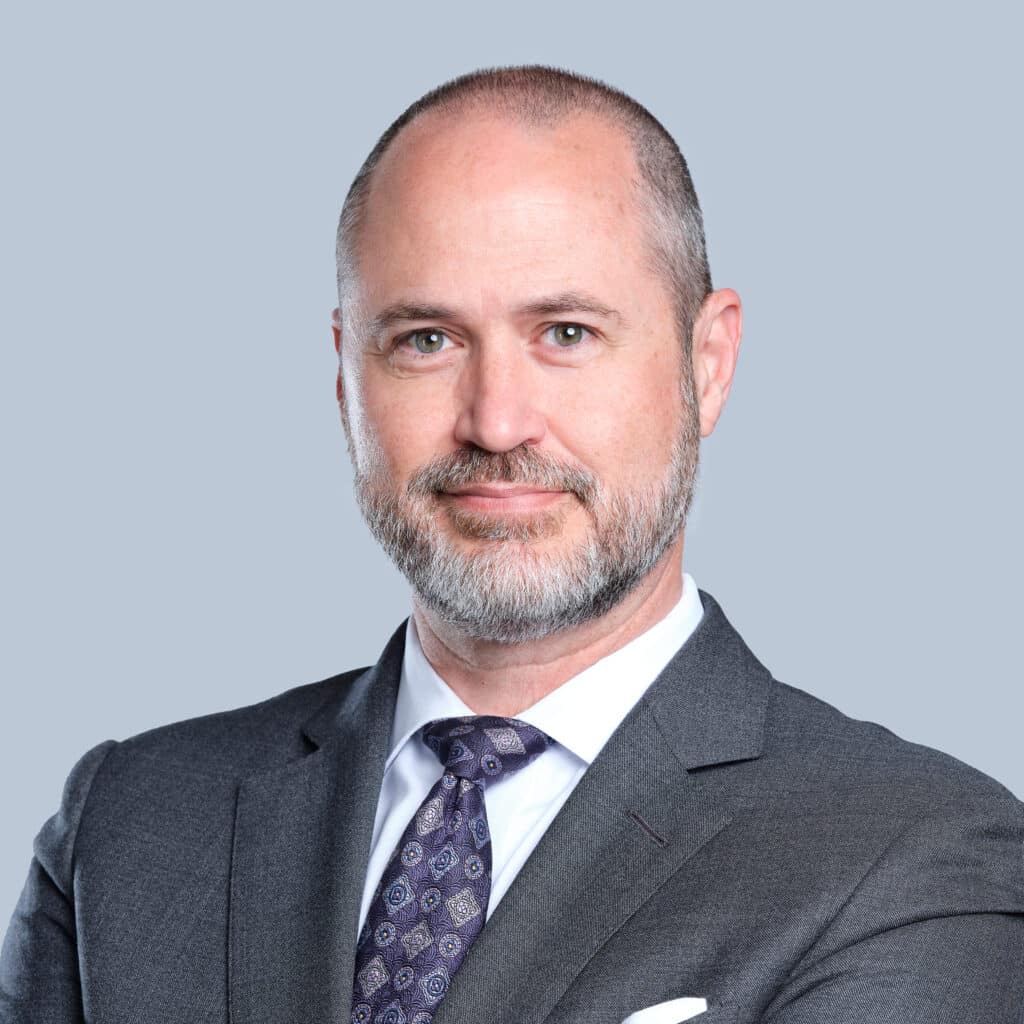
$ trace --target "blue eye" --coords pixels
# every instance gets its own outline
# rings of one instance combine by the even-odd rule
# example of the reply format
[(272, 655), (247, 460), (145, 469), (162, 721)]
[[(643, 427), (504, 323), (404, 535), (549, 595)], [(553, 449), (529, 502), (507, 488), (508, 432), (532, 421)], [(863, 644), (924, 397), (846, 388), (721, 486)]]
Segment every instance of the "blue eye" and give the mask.
[(425, 355), (431, 354), (441, 351), (448, 337), (442, 331), (435, 329), (422, 329), (411, 332), (402, 339), (403, 343), (408, 342), (417, 353)]
[(557, 346), (564, 348), (568, 348), (578, 345), (589, 332), (586, 328), (579, 324), (571, 323), (560, 323), (550, 326), (546, 331), (554, 341)]

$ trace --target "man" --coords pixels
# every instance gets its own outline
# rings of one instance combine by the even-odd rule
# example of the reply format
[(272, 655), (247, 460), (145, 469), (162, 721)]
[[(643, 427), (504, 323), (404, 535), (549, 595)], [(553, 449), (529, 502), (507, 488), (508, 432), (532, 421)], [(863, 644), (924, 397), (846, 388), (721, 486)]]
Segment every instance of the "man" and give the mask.
[(999, 785), (947, 756), (903, 741), (773, 679), (732, 628), (717, 601), (682, 571), (683, 538), (701, 439), (713, 430), (728, 395), (741, 337), (739, 296), (710, 285), (699, 209), (682, 157), (660, 124), (629, 98), (589, 79), (542, 67), (480, 72), (444, 85), (415, 104), (381, 138), (351, 188), (339, 226), (338, 395), (361, 507), (374, 533), (411, 582), (414, 608), (374, 666), (294, 690), (253, 707), (182, 723), (89, 751), (71, 773), (59, 813), (44, 826), (0, 962), (0, 1021), (312, 1021), (669, 1024), (694, 1016), (718, 1022), (1019, 1022), (1024, 1008), (1024, 807)]

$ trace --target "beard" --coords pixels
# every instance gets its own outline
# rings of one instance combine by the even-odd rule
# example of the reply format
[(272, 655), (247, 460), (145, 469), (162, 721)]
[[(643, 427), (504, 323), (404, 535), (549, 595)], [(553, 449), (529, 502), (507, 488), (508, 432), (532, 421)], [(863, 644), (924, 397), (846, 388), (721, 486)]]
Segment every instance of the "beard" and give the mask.
[[(434, 459), (413, 475), (402, 495), (397, 493), (379, 466), (355, 474), (355, 497), (371, 531), (426, 608), (468, 637), (508, 644), (526, 643), (599, 617), (615, 606), (642, 581), (679, 535), (691, 505), (699, 460), (699, 421), (691, 380), (687, 380), (681, 423), (662, 477), (643, 491), (611, 492), (586, 467), (564, 463), (525, 444), (502, 454), (471, 446)], [(569, 492), (584, 509), (591, 523), (585, 538), (566, 551), (543, 551), (538, 543), (561, 532), (567, 512), (564, 501), (560, 510), (505, 517), (459, 508), (442, 493), (454, 487), (499, 481)], [(482, 542), (465, 551), (439, 525), (444, 516), (460, 536)]]

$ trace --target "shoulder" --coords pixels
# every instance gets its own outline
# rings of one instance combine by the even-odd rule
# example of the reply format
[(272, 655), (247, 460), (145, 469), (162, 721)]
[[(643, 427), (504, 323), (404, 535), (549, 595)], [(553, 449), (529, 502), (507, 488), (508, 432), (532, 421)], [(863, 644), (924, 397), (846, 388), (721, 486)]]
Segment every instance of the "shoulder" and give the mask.
[(1000, 783), (953, 756), (903, 738), (877, 722), (855, 719), (809, 692), (776, 678), (748, 647), (712, 596), (700, 591), (706, 612), (702, 621), (704, 648), (691, 657), (691, 670), (710, 676), (713, 681), (703, 687), (702, 696), (715, 711), (706, 715), (705, 729), (732, 732), (744, 726), (752, 738), (748, 748), (755, 757), (733, 782), (736, 797), (754, 814), (793, 816), (802, 815), (851, 820), (861, 817), (870, 831), (872, 822), (900, 824), (931, 815), (991, 807), (1019, 818), (1024, 805)]
[(881, 955), (901, 958), (900, 970), (912, 972), (917, 959), (926, 964), (936, 941), (967, 950), (976, 926), (988, 941), (1008, 942), (1024, 920), (1024, 804), (999, 782), (948, 754), (904, 739), (877, 723), (854, 719), (800, 689), (772, 680), (762, 772), (750, 805), (759, 805), (757, 820), (774, 822), (764, 835), (798, 846), (801, 862), (786, 861), (794, 874), (819, 880), (828, 910), (821, 915), (827, 922), (794, 971), (795, 984), (813, 987), (823, 978), (862, 967), (878, 946)]
[(955, 757), (925, 745), (906, 740), (881, 724), (849, 717), (830, 704), (794, 686), (772, 679), (765, 726), (765, 757), (768, 773), (777, 779), (785, 776), (800, 784), (810, 794), (828, 794), (833, 806), (874, 810), (912, 817), (960, 807), (1003, 806), (1012, 814), (1024, 813), (1024, 805), (999, 782)]
[(113, 759), (158, 762), (166, 767), (177, 765), (223, 779), (239, 778), (261, 767), (297, 758), (309, 752), (309, 746), (303, 735), (302, 726), (318, 714), (341, 703), (353, 683), (368, 670), (364, 666), (315, 682), (294, 687), (271, 698), (250, 705), (167, 724), (144, 732), (120, 742)]
[(166, 779), (181, 775), (206, 777), (212, 782), (233, 783), (262, 768), (286, 763), (310, 752), (310, 745), (302, 729), (306, 722), (340, 704), (353, 684), (368, 669), (358, 668), (318, 681), (291, 688), (271, 698), (246, 706), (169, 723), (111, 744), (100, 776), (122, 776), (127, 772), (136, 780), (154, 773)]
[(250, 773), (300, 758), (311, 749), (302, 731), (303, 723), (341, 703), (353, 683), (367, 670), (360, 668), (290, 689), (270, 699), (239, 708), (170, 723), (120, 741), (108, 740), (88, 750), (69, 771), (58, 810), (43, 826), (35, 841), (35, 852), (54, 878), (68, 878), (84, 832), (106, 834), (121, 821), (154, 822), (166, 812), (187, 805), (198, 821), (229, 809), (237, 784)]
[(930, 747), (908, 741), (876, 723), (854, 719), (800, 689), (772, 680), (761, 768), (748, 799), (756, 817), (803, 836), (823, 866), (843, 858), (849, 860), (861, 899), (852, 906), (897, 904), (916, 913), (972, 913), (980, 910), (1024, 913), (1024, 804), (1000, 783), (962, 761)]

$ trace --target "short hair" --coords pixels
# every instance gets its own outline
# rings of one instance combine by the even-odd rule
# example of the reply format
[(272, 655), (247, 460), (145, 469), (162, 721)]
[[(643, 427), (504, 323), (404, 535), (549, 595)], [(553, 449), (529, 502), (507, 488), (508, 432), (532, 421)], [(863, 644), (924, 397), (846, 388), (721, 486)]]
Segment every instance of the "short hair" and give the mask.
[(655, 270), (663, 275), (675, 297), (676, 322), (684, 345), (689, 346), (694, 319), (706, 295), (712, 290), (701, 211), (686, 162), (673, 137), (647, 109), (623, 92), (595, 79), (575, 72), (542, 65), (526, 65), (482, 69), (461, 75), (431, 90), (408, 107), (379, 138), (356, 175), (344, 201), (337, 233), (338, 290), (344, 316), (350, 286), (357, 274), (356, 247), (362, 216), (368, 199), (374, 170), (403, 128), (429, 110), (453, 116), (475, 108), (505, 115), (532, 128), (550, 127), (575, 114), (590, 113), (605, 117), (623, 129), (631, 142), (642, 181), (637, 182), (639, 205), (648, 222)]

